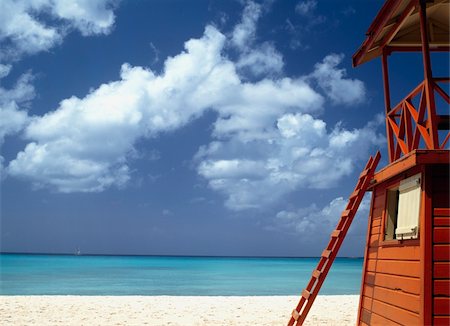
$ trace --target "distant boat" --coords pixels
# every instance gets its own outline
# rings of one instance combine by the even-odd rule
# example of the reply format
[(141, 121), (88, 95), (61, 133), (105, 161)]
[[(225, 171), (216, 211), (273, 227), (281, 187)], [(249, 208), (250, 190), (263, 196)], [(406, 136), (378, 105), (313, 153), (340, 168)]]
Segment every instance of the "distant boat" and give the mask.
[(75, 254), (76, 256), (80, 256), (81, 255), (81, 251), (79, 247), (77, 247)]

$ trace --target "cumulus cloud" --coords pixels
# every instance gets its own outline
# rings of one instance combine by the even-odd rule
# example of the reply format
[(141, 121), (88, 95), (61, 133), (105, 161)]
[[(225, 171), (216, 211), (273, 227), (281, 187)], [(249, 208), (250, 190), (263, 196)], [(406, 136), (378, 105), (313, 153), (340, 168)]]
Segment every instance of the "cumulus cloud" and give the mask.
[[(169, 131), (183, 126), (219, 100), (222, 86), (232, 86), (237, 81), (233, 69), (222, 58), (220, 54), (225, 38), (222, 34), (212, 27), (207, 27), (203, 38), (186, 41), (186, 52), (166, 60), (164, 73), (158, 77), (150, 70), (123, 64), (121, 72), (121, 80), (102, 85), (84, 98), (73, 97), (62, 101), (57, 109), (41, 117), (34, 117), (25, 131), (25, 138), (32, 140), (8, 167), (9, 174), (30, 179), (36, 187), (48, 186), (62, 192), (82, 191), (86, 192), (101, 191), (110, 186), (122, 186), (130, 179), (130, 171), (126, 160), (133, 156), (135, 142), (138, 138), (155, 136), (162, 132)], [(208, 94), (218, 94), (214, 98)]]
[(305, 15), (305, 16), (310, 14), (316, 9), (317, 5), (317, 1), (315, 0), (302, 0), (296, 5), (295, 9), (296, 13), (300, 14), (301, 15)]
[[(26, 110), (29, 104), (29, 101), (33, 99), (35, 95), (34, 86), (33, 88), (32, 81), (33, 77), (31, 73), (26, 73), (20, 76), (13, 88), (9, 89), (0, 86), (0, 146), (2, 145), (5, 136), (14, 134), (22, 130), (28, 120), (28, 114)], [(11, 65), (4, 65), (0, 64), (0, 80), (8, 75), (11, 69)]]
[[(21, 131), (29, 121), (27, 110), (30, 100), (36, 95), (32, 83), (33, 76), (30, 73), (26, 73), (20, 76), (13, 88), (9, 89), (0, 86), (0, 149), (3, 144), (6, 136), (15, 134)], [(10, 73), (11, 69), (11, 65), (4, 65), (0, 64), (0, 81)], [(0, 173), (3, 178), (4, 176), (3, 165), (4, 159), (0, 154)]]
[(342, 61), (344, 57), (342, 54), (330, 54), (324, 58), (322, 62), (316, 64), (314, 72), (311, 75), (329, 98), (336, 104), (344, 104), (348, 105), (357, 104), (365, 100), (365, 88), (363, 82), (359, 80), (346, 78), (346, 70), (337, 68)]
[[(0, 56), (0, 61), (15, 61), (25, 54), (34, 54), (42, 51), (46, 51), (60, 43), (69, 29), (78, 29), (84, 36), (110, 33), (115, 18), (113, 12), (116, 0), (41, 0), (37, 1), (17, 0), (1, 0), (0, 5), (0, 43), (1, 47)], [(46, 16), (50, 18), (45, 20), (41, 17)]]
[[(136, 155), (135, 143), (140, 139), (154, 137), (181, 128), (208, 110), (213, 110), (218, 116), (213, 126), (211, 143), (200, 148), (194, 159), (198, 172), (211, 188), (224, 196), (226, 206), (233, 210), (261, 207), (276, 202), (281, 196), (298, 189), (333, 187), (344, 176), (349, 175), (360, 160), (365, 160), (371, 147), (381, 141), (374, 124), (369, 124), (363, 128), (348, 130), (339, 125), (329, 126), (319, 118), (325, 108), (325, 98), (321, 93), (324, 82), (320, 79), (326, 72), (333, 77), (333, 83), (358, 84), (358, 80), (347, 79), (338, 62), (325, 58), (310, 75), (293, 78), (272, 76), (268, 68), (259, 80), (251, 82), (241, 75), (240, 59), (252, 52), (241, 47), (243, 55), (234, 61), (226, 54), (230, 43), (241, 44), (237, 40), (254, 40), (253, 24), (258, 20), (247, 10), (242, 20), (248, 33), (234, 32), (228, 38), (215, 27), (207, 26), (201, 38), (187, 41), (183, 52), (165, 60), (163, 72), (158, 74), (147, 68), (123, 64), (120, 80), (103, 84), (83, 98), (72, 97), (61, 101), (59, 107), (43, 116), (32, 118), (23, 135), (30, 142), (7, 167), (8, 174), (29, 180), (37, 187), (46, 187), (62, 192), (87, 192), (102, 191), (108, 188), (125, 186), (132, 176), (131, 162)], [(256, 5), (250, 2), (248, 8)], [(345, 103), (350, 104), (351, 97)]]
[[(321, 208), (314, 204), (309, 205), (311, 206), (289, 211), (283, 210), (277, 213), (275, 219), (273, 220), (275, 229), (289, 230), (295, 233), (302, 235), (316, 234), (317, 235), (329, 235), (329, 233), (336, 225), (341, 215), (347, 204), (347, 200), (342, 197), (337, 197)], [(370, 206), (370, 193), (367, 197), (366, 195), (361, 203), (348, 234), (364, 234), (364, 222), (367, 218)]]
[(262, 13), (262, 6), (252, 1), (249, 1), (244, 9), (242, 17), (241, 22), (236, 25), (232, 33), (231, 39), (231, 43), (236, 47), (240, 49), (246, 49), (249, 45), (255, 41), (256, 35), (256, 24), (260, 17)]
[(248, 50), (242, 53), (237, 63), (237, 68), (245, 74), (249, 73), (254, 76), (262, 76), (270, 74), (277, 74), (281, 72), (283, 68), (284, 64), (283, 59), (280, 53), (275, 49), (273, 45), (266, 42), (256, 49)]
[(263, 6), (252, 1), (248, 1), (244, 9), (241, 22), (237, 24), (233, 30), (230, 41), (231, 45), (239, 51), (239, 58), (236, 65), (240, 74), (244, 76), (248, 75), (252, 77), (258, 77), (277, 74), (281, 73), (284, 64), (282, 55), (278, 52), (272, 44), (264, 41), (261, 45), (256, 43), (256, 25), (263, 13)]
[(279, 106), (278, 118), (273, 131), (268, 123), (263, 132), (254, 138), (244, 137), (237, 133), (221, 141), (216, 141), (200, 149), (197, 158), (200, 162), (198, 172), (207, 179), (210, 187), (226, 196), (226, 204), (230, 209), (237, 210), (261, 207), (262, 202), (265, 206), (275, 203), (283, 196), (290, 192), (300, 189), (323, 189), (335, 187), (342, 178), (351, 174), (359, 162), (366, 159), (372, 146), (381, 144), (384, 138), (376, 132), (377, 123), (371, 123), (360, 129), (346, 130), (338, 124), (328, 132), (325, 122), (306, 113), (282, 113), (287, 109)]

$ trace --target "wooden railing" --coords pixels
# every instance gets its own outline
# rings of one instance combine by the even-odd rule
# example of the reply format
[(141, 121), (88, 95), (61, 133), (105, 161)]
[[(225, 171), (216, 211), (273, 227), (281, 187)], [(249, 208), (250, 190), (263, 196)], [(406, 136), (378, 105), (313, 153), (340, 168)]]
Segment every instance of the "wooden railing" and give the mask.
[[(444, 136), (439, 134), (439, 130), (450, 130), (449, 108), (450, 100), (448, 93), (437, 84), (440, 83), (449, 83), (450, 78), (446, 77), (444, 78), (434, 78), (430, 80), (425, 80), (422, 82), (396, 106), (387, 112), (386, 117), (386, 123), (388, 143), (389, 159), (392, 162), (412, 151), (419, 148), (426, 149), (444, 149), (449, 141), (450, 135), (448, 131)], [(436, 96), (440, 96), (446, 104), (443, 110), (446, 114), (436, 114)], [(418, 104), (414, 105), (414, 101), (419, 97)]]

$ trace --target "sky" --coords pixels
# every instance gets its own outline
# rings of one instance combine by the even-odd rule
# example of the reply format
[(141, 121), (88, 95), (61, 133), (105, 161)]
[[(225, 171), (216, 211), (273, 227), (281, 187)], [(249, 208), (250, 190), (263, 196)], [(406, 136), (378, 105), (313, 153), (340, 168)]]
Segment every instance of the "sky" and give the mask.
[[(381, 70), (379, 59), (352, 69), (351, 57), (365, 38), (364, 34), (384, 1), (332, 1), (300, 0), (248, 1), (40, 0), (2, 0), (0, 4), (0, 50), (1, 252), (74, 253), (78, 248), (85, 254), (269, 256), (318, 256), (322, 251), (369, 156), (381, 150), (383, 156), (380, 166), (386, 165), (386, 148)], [(365, 197), (341, 251), (342, 256), (363, 256), (371, 194)], [(391, 77), (392, 87), (401, 91), (412, 89), (422, 77), (407, 68), (407, 64), (420, 64), (420, 56), (407, 56), (391, 59), (397, 70)], [(394, 102), (402, 97), (393, 92)]]

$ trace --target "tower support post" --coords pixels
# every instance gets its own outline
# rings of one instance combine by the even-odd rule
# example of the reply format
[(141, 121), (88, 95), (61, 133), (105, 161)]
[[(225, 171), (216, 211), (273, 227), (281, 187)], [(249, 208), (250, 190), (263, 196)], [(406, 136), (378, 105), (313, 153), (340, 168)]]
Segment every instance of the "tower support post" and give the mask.
[(423, 58), (424, 74), (424, 83), (426, 97), (427, 111), (428, 116), (426, 129), (427, 127), (432, 147), (428, 149), (439, 149), (438, 131), (436, 123), (437, 119), (436, 114), (436, 107), (434, 93), (434, 83), (432, 75), (431, 63), (427, 23), (426, 4), (426, 0), (419, 0), (420, 33), (421, 37), (422, 54)]

